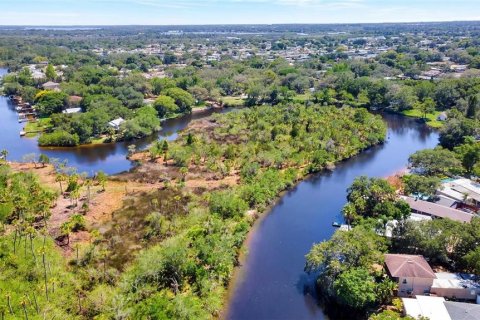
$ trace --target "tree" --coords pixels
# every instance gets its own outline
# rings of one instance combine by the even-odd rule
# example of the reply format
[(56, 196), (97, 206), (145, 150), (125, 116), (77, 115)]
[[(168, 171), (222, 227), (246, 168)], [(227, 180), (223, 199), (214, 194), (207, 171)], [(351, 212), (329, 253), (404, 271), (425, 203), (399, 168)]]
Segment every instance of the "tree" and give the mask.
[(162, 149), (161, 147), (164, 157), (164, 164), (167, 165), (167, 158), (169, 147), (169, 145), (167, 141), (168, 140), (164, 140), (162, 144)]
[(61, 194), (63, 194), (63, 189), (62, 182), (68, 181), (67, 180), (67, 175), (66, 175), (62, 173), (57, 173), (55, 177), (55, 181), (59, 183)]
[(465, 142), (465, 137), (470, 136), (474, 137), (480, 133), (480, 126), (478, 125), (478, 121), (471, 119), (466, 118), (462, 115), (452, 110), (449, 114), (449, 117), (445, 124), (442, 128), (440, 132), (440, 136), (439, 140), (442, 147), (447, 148), (451, 150), (455, 147)]
[(416, 102), (414, 107), (420, 111), (423, 115), (423, 119), (427, 120), (427, 114), (432, 113), (435, 111), (435, 104), (434, 100), (430, 98), (426, 98), (423, 102)]
[(72, 227), (70, 223), (70, 222), (67, 221), (62, 224), (60, 228), (62, 235), (66, 236), (67, 238), (67, 245), (69, 245), (70, 241), (70, 234), (72, 231)]
[(5, 161), (7, 161), (7, 157), (9, 152), (7, 151), (9, 150), (3, 149), (0, 152), (0, 158)]
[(468, 97), (468, 101), (466, 115), (467, 118), (474, 119), (476, 118), (477, 112), (479, 107), (478, 94), (476, 95), (472, 95)]
[(192, 134), (191, 133), (190, 131), (187, 136), (186, 142), (189, 146), (193, 144), (194, 142), (194, 138)]
[(105, 189), (107, 181), (107, 176), (103, 171), (99, 171), (98, 173), (97, 171), (96, 178), (95, 178), (100, 185), (101, 185), (102, 189), (102, 191), (105, 191)]
[(50, 163), (50, 159), (47, 155), (43, 154), (40, 154), (39, 158), (39, 162), (43, 165), (41, 166), (44, 167), (48, 164)]
[(157, 111), (159, 116), (162, 117), (173, 114), (178, 113), (179, 109), (179, 108), (176, 104), (174, 99), (172, 97), (164, 95), (160, 95), (155, 101), (153, 104), (154, 107)]
[(479, 164), (480, 160), (480, 142), (478, 142), (472, 137), (466, 137), (464, 143), (454, 149), (456, 154), (457, 154), (468, 174), (473, 174), (477, 165)]
[(179, 112), (183, 113), (186, 112), (190, 112), (192, 107), (195, 103), (195, 100), (191, 94), (184, 90), (180, 88), (169, 88), (164, 91), (164, 94), (174, 99), (176, 105), (178, 106)]
[(338, 302), (349, 307), (360, 310), (364, 310), (369, 306), (374, 304), (377, 300), (376, 291), (376, 285), (374, 277), (370, 275), (366, 269), (360, 268), (352, 268), (354, 269), (349, 269), (342, 273), (334, 282), (334, 289)]
[(351, 186), (347, 190), (347, 198), (348, 202), (345, 206), (343, 212), (348, 223), (358, 224), (364, 219), (374, 218), (378, 221), (380, 219), (385, 223), (391, 219), (403, 219), (411, 212), (409, 207), (403, 200), (398, 200), (394, 189), (385, 179), (371, 178), (362, 176), (355, 179)]
[(409, 166), (417, 172), (423, 175), (429, 176), (442, 175), (446, 175), (451, 174), (458, 171), (459, 167), (461, 167), (460, 161), (456, 158), (454, 153), (448, 150), (441, 147), (438, 147), (434, 149), (427, 149), (418, 151), (409, 157)]
[(57, 73), (56, 75), (55, 69), (52, 64), (48, 64), (48, 66), (46, 68), (45, 75), (48, 80), (53, 80), (57, 78)]
[(441, 184), (440, 178), (433, 176), (424, 176), (412, 174), (413, 175), (406, 175), (402, 177), (404, 185), (404, 190), (405, 194), (413, 194), (427, 196), (433, 198)]
[(36, 95), (35, 100), (37, 103), (37, 109), (41, 116), (47, 117), (54, 113), (60, 113), (67, 104), (67, 96), (65, 93), (45, 90), (40, 92)]
[(180, 170), (179, 170), (182, 176), (182, 181), (185, 181), (186, 177), (186, 176), (188, 173), (188, 168), (186, 167), (181, 167)]
[(248, 207), (247, 203), (237, 195), (227, 191), (220, 191), (212, 194), (210, 198), (210, 211), (213, 213), (218, 214), (224, 218), (236, 217), (241, 216), (247, 211)]

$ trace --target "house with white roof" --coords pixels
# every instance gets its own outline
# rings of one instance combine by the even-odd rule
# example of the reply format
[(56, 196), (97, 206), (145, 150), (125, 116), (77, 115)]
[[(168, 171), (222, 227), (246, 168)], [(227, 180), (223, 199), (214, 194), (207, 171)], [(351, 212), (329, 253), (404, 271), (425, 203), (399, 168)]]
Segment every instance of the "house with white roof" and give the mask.
[(120, 117), (121, 118), (118, 118), (109, 122), (108, 124), (116, 130), (119, 130), (120, 129), (120, 125), (126, 121), (124, 119)]
[(445, 305), (445, 299), (442, 297), (438, 297), (424, 296), (418, 295), (414, 298), (402, 298), (404, 310), (405, 315), (412, 317), (415, 319), (422, 317), (432, 320), (452, 320)]

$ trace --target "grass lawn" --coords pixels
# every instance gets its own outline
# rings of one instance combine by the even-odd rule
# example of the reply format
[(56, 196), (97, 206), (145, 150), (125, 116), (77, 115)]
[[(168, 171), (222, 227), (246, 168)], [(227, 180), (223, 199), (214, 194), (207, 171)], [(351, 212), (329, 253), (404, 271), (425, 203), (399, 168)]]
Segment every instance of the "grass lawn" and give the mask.
[(51, 119), (49, 118), (40, 118), (36, 120), (38, 121), (32, 122), (27, 122), (24, 129), (27, 137), (34, 137), (38, 134), (46, 130), (51, 127)]
[(91, 144), (101, 144), (105, 143), (105, 142), (107, 139), (107, 137), (98, 137), (100, 138), (95, 138), (91, 140)]
[(300, 102), (302, 103), (312, 98), (312, 94), (309, 92), (307, 92), (302, 94), (298, 94), (294, 97), (294, 101)]
[[(427, 114), (427, 125), (434, 128), (439, 128), (443, 126), (443, 122), (442, 121), (438, 121), (437, 118), (441, 112), (439, 111), (434, 111), (436, 112)], [(410, 117), (419, 118), (423, 118), (423, 116), (422, 112), (416, 109), (412, 109), (410, 110), (406, 110), (401, 113), (404, 115)]]
[(227, 106), (237, 107), (244, 106), (245, 102), (241, 97), (231, 96), (221, 97), (221, 102)]

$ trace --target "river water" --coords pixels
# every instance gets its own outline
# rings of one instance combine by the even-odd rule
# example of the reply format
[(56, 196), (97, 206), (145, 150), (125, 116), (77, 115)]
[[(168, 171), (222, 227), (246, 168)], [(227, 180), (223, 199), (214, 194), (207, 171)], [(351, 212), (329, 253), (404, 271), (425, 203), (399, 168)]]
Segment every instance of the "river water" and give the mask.
[[(438, 134), (413, 120), (394, 115), (383, 115), (388, 125), (388, 138), (385, 144), (372, 148), (353, 158), (339, 164), (333, 172), (318, 174), (303, 182), (283, 196), (273, 208), (266, 218), (261, 221), (251, 236), (249, 244), (249, 255), (241, 270), (227, 310), (227, 318), (232, 320), (269, 319), (327, 319), (324, 310), (317, 302), (313, 278), (304, 273), (305, 255), (313, 244), (330, 238), (335, 230), (331, 225), (333, 221), (341, 221), (340, 211), (345, 202), (347, 188), (358, 175), (382, 177), (395, 173), (406, 166), (408, 156), (418, 150), (435, 147), (438, 142)], [(17, 122), (17, 114), (12, 103), (5, 97), (0, 97), (0, 149), (7, 149), (9, 153), (9, 160), (21, 161), (25, 154), (34, 153), (38, 154), (43, 153), (52, 158), (67, 159), (69, 165), (77, 168), (79, 172), (91, 173), (102, 170), (110, 175), (128, 170), (133, 164), (125, 158), (129, 142), (72, 148), (38, 148), (36, 139), (22, 138), (18, 135), (23, 126)], [(191, 120), (210, 115), (214, 111), (207, 111), (162, 122), (162, 129), (158, 134), (133, 142), (140, 150), (158, 138), (173, 140), (177, 137), (177, 132), (185, 128)], [(0, 77), (6, 73), (6, 69), (0, 69)]]
[(387, 142), (383, 145), (375, 147), (347, 161), (340, 163), (333, 172), (318, 174), (300, 184), (280, 199), (265, 219), (261, 221), (252, 235), (248, 246), (249, 253), (246, 261), (240, 272), (227, 311), (227, 319), (237, 320), (260, 319), (328, 319), (324, 310), (317, 302), (313, 279), (304, 272), (305, 258), (313, 243), (317, 243), (330, 238), (336, 229), (332, 227), (332, 221), (342, 221), (341, 210), (346, 201), (346, 189), (357, 176), (385, 177), (402, 169), (406, 166), (409, 155), (420, 149), (436, 147), (438, 140), (438, 134), (413, 120), (395, 115), (384, 115), (389, 128)]
[[(108, 144), (94, 145), (90, 145), (73, 148), (40, 148), (37, 144), (37, 138), (32, 138), (20, 137), (19, 133), (25, 125), (17, 122), (18, 115), (12, 102), (6, 96), (0, 96), (0, 150), (7, 149), (9, 153), (8, 160), (15, 161), (22, 161), (25, 155), (34, 153), (38, 155), (42, 153), (50, 157), (68, 161), (68, 166), (77, 168), (77, 172), (85, 172), (90, 175), (101, 170), (108, 174), (114, 174), (129, 170), (133, 166), (132, 162), (126, 159), (129, 145), (135, 144), (138, 149), (143, 149), (157, 139), (162, 139), (173, 140), (177, 138), (179, 131), (184, 129), (192, 120), (202, 118), (210, 115), (215, 112), (225, 112), (229, 109), (217, 110), (208, 110), (186, 115), (175, 119), (170, 119), (162, 122), (162, 128), (157, 134), (141, 139), (133, 141)], [(0, 77), (6, 74), (8, 70), (0, 68)]]

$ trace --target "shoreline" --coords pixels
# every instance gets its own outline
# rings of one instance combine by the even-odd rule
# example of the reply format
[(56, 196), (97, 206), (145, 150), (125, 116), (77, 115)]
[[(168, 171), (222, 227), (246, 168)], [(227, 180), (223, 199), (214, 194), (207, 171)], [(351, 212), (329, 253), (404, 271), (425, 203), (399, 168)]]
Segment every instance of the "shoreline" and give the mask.
[(331, 172), (335, 170), (337, 164), (347, 161), (374, 147), (380, 146), (386, 141), (383, 141), (369, 147), (361, 150), (356, 154), (348, 158), (339, 161), (333, 164), (333, 168), (325, 168), (317, 172), (310, 173), (302, 177), (292, 186), (280, 192), (274, 201), (262, 212), (257, 214), (258, 218), (254, 220), (253, 224), (248, 232), (245, 240), (240, 249), (240, 253), (238, 257), (239, 266), (235, 267), (231, 278), (230, 278), (224, 300), (224, 305), (225, 307), (219, 315), (219, 319), (227, 319), (232, 299), (235, 294), (238, 287), (244, 279), (246, 268), (246, 264), (249, 254), (250, 245), (253, 238), (257, 235), (258, 229), (263, 222), (271, 213), (274, 208), (285, 195), (295, 189), (302, 183), (316, 176), (324, 174), (327, 172)]

